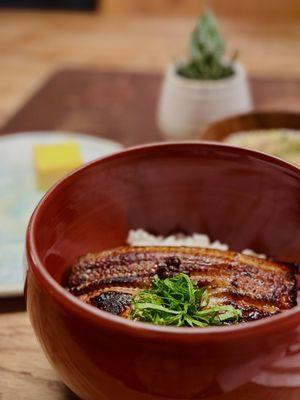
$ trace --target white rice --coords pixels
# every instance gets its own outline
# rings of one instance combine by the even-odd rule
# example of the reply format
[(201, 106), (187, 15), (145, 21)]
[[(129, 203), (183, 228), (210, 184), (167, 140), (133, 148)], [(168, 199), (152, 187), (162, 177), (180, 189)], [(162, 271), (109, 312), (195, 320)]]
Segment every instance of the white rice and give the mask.
[[(199, 233), (195, 233), (191, 235), (185, 235), (181, 234), (171, 235), (166, 237), (153, 235), (142, 229), (138, 229), (136, 230), (130, 230), (128, 235), (127, 242), (130, 246), (179, 246), (196, 247), (200, 247), (220, 250), (225, 251), (229, 250), (229, 246), (218, 241), (211, 241), (208, 235), (203, 234)], [(254, 256), (265, 259), (266, 255), (257, 253), (250, 249), (245, 249), (241, 252), (246, 255)]]

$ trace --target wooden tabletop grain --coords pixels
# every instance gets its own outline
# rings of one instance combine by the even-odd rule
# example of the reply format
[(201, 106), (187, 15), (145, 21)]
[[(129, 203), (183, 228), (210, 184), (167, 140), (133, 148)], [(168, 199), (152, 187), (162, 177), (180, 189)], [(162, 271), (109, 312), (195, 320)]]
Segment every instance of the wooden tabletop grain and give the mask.
[[(178, 57), (183, 54), (186, 38), (194, 23), (194, 19), (190, 17), (180, 18), (128, 16), (102, 16), (98, 14), (21, 12), (1, 11), (0, 16), (0, 124), (4, 124), (9, 117), (19, 108), (48, 75), (58, 68), (74, 66), (95, 67), (110, 69), (143, 71), (147, 70), (162, 71), (170, 59)], [(0, 400), (35, 400), (39, 399), (63, 400), (76, 398), (60, 381), (40, 350), (31, 328), (22, 302), (17, 300), (0, 300)], [(223, 30), (227, 36), (231, 49), (238, 47), (240, 51), (240, 58), (252, 75), (289, 78), (300, 77), (300, 26), (296, 21), (250, 20), (231, 19), (222, 20)], [(271, 399), (281, 400), (279, 391)], [(263, 400), (258, 390), (256, 400)], [(238, 400), (238, 395), (231, 400)]]

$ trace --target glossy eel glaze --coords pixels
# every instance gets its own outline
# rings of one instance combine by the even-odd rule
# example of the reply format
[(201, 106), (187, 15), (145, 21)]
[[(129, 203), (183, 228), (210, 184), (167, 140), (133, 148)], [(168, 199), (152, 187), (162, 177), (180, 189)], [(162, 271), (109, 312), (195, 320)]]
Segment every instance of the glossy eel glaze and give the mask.
[(232, 305), (242, 311), (242, 321), (248, 321), (255, 320), (276, 314), (293, 307), (297, 304), (296, 270), (291, 266), (233, 252), (201, 248), (179, 247), (120, 247), (112, 250), (87, 255), (80, 257), (72, 268), (67, 281), (67, 289), (82, 300), (102, 310), (125, 317), (129, 316), (130, 310), (131, 298), (141, 289), (150, 287), (154, 274), (166, 277), (181, 272), (186, 272), (200, 287), (205, 286), (209, 289), (210, 305)]

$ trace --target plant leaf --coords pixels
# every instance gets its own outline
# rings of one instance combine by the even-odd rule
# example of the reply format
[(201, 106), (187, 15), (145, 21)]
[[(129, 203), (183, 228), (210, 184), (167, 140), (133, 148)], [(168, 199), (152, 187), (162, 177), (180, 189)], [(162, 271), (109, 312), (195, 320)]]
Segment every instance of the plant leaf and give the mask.
[(223, 61), (226, 45), (223, 37), (220, 32), (218, 24), (212, 12), (206, 9), (200, 18), (191, 34), (188, 49), (188, 60), (177, 67), (177, 73), (182, 76), (192, 79), (203, 79), (212, 80), (225, 78), (232, 75), (234, 73), (233, 64), (236, 58), (237, 51), (226, 65)]

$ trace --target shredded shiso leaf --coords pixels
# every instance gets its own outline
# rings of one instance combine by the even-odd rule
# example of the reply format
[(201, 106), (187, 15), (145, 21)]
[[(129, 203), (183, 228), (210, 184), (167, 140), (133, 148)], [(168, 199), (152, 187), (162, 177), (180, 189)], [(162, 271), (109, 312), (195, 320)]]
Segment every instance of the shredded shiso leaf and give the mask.
[(198, 288), (196, 283), (193, 282), (188, 275), (181, 273), (163, 280), (157, 276), (154, 277), (151, 288), (141, 291), (133, 298), (132, 303), (131, 319), (158, 325), (172, 325), (180, 327), (204, 327), (238, 323), (242, 316), (242, 312), (230, 305), (214, 306), (209, 307), (209, 295), (207, 287)]

